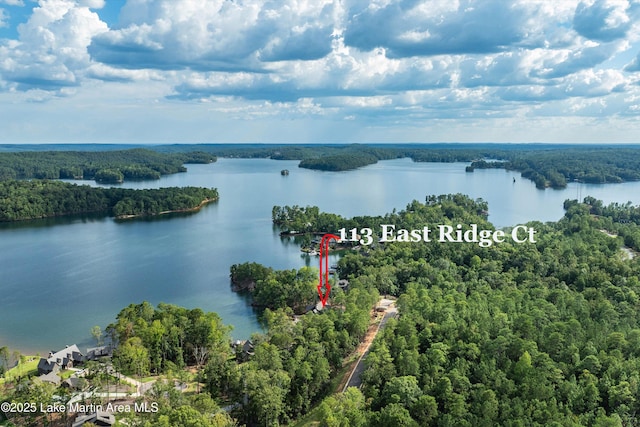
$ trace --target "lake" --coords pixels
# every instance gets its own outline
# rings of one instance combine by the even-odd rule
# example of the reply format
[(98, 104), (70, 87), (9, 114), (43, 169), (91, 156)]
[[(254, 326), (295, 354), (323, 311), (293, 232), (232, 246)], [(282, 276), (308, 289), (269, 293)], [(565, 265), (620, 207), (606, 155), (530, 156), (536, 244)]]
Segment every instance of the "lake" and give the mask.
[[(230, 291), (229, 268), (232, 264), (253, 261), (279, 269), (317, 266), (317, 258), (302, 257), (297, 245), (281, 240), (271, 223), (271, 210), (274, 205), (317, 205), (323, 210), (347, 216), (380, 214), (403, 209), (414, 199), (423, 201), (428, 194), (463, 193), (473, 198), (482, 198), (489, 203), (489, 220), (499, 227), (517, 225), (531, 220), (556, 221), (563, 215), (562, 201), (591, 195), (606, 202), (640, 202), (640, 182), (601, 185), (571, 184), (564, 190), (538, 190), (531, 181), (520, 178), (518, 173), (489, 169), (466, 173), (464, 163), (415, 163), (408, 159), (388, 160), (350, 172), (321, 172), (297, 168), (298, 161), (277, 161), (265, 159), (222, 159), (210, 165), (188, 165), (188, 172), (164, 177), (160, 181), (125, 183), (127, 188), (154, 188), (172, 186), (218, 187), (221, 199), (196, 214), (117, 222), (110, 218), (87, 217), (43, 220), (0, 226), (0, 344), (26, 353), (45, 352), (76, 343), (83, 349), (91, 344), (90, 328), (95, 325), (105, 328), (123, 307), (146, 300), (154, 304), (162, 302), (217, 312), (226, 324), (234, 325), (233, 338), (244, 339), (261, 328), (246, 298)], [(290, 169), (290, 176), (281, 176), (280, 169)]]

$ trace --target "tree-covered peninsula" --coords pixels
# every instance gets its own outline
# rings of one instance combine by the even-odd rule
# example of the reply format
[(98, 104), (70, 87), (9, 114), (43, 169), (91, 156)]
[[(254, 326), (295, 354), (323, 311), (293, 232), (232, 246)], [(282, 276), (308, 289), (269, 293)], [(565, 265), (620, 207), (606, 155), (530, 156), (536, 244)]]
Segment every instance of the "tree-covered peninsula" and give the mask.
[(99, 188), (47, 180), (11, 181), (0, 181), (0, 222), (18, 221), (61, 216), (94, 213), (108, 215), (120, 218), (157, 215), (165, 213), (195, 210), (207, 203), (218, 200), (218, 193), (216, 189), (200, 188), (196, 187), (149, 189), (140, 190), (117, 188)]
[(556, 148), (531, 152), (517, 150), (503, 153), (496, 156), (501, 161), (490, 161), (476, 158), (466, 170), (470, 172), (476, 169), (496, 168), (521, 172), (521, 176), (535, 182), (537, 188), (543, 189), (547, 187), (558, 188), (565, 188), (568, 182), (599, 183), (616, 183), (640, 180), (640, 149), (633, 147), (614, 146), (576, 147)]
[(0, 152), (0, 180), (17, 179), (85, 179), (105, 183), (118, 183), (127, 180), (138, 180), (159, 179), (163, 175), (186, 172), (185, 163), (211, 163), (216, 161), (216, 157), (205, 152), (162, 153), (147, 149), (138, 148), (129, 150), (105, 151), (34, 151)]

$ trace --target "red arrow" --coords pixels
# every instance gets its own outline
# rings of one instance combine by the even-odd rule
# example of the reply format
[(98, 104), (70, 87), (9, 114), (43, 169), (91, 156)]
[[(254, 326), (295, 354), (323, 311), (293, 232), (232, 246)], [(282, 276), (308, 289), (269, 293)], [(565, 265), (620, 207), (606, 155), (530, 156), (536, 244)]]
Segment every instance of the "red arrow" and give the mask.
[[(319, 283), (317, 287), (319, 296), (323, 307), (324, 308), (328, 300), (331, 289), (328, 278), (329, 273), (328, 264), (329, 244), (331, 239), (338, 241), (341, 239), (337, 236), (332, 234), (326, 234), (321, 238), (320, 249), (320, 258), (319, 265), (320, 263), (319, 276)], [(323, 285), (323, 261), (324, 263), (324, 275), (325, 279), (324, 284), (325, 292), (322, 291)]]

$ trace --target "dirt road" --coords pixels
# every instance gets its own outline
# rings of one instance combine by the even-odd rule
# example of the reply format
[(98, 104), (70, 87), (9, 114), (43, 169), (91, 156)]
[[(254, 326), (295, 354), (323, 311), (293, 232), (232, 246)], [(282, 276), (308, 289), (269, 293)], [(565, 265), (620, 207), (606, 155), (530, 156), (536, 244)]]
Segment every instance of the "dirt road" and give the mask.
[(342, 391), (343, 393), (349, 387), (360, 387), (361, 383), (361, 375), (365, 368), (364, 360), (365, 360), (369, 352), (370, 346), (380, 330), (383, 329), (389, 319), (395, 317), (397, 314), (397, 309), (392, 300), (384, 299), (380, 301), (379, 306), (386, 307), (383, 317), (377, 327), (372, 334), (368, 333), (366, 337), (358, 351), (361, 355), (350, 374), (348, 379)]

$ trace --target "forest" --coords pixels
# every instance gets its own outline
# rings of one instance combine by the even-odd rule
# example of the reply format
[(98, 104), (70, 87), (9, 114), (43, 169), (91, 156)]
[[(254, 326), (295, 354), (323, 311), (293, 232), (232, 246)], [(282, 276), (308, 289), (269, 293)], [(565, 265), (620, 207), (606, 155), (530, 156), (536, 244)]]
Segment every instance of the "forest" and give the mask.
[[(567, 201), (565, 218), (556, 223), (534, 224), (539, 234), (539, 243), (519, 246), (507, 242), (485, 249), (469, 244), (447, 245), (435, 243), (393, 243), (345, 255), (338, 264), (340, 276), (375, 286), (378, 292), (398, 296), (399, 318), (388, 323), (369, 353), (362, 389), (328, 397), (319, 407), (323, 425), (402, 425), (467, 426), (520, 425), (579, 425), (598, 426), (633, 425), (638, 409), (640, 346), (638, 259), (625, 257), (620, 248), (629, 239), (621, 235), (638, 233), (637, 217), (638, 207), (610, 205), (588, 198), (583, 203)], [(402, 228), (452, 222), (487, 224), (478, 213), (484, 209), (484, 201), (474, 201), (460, 195), (447, 195), (409, 204), (407, 209), (386, 218)]]
[[(240, 158), (270, 158), (276, 160), (300, 160), (299, 167), (324, 171), (347, 171), (389, 159), (409, 158), (417, 162), (465, 162), (467, 173), (477, 169), (498, 168), (520, 172), (521, 176), (534, 182), (538, 188), (565, 188), (568, 182), (601, 183), (615, 183), (640, 180), (640, 148), (634, 145), (503, 144), (471, 143), (441, 144), (333, 144), (329, 145), (309, 144), (276, 145), (270, 144), (189, 144), (153, 145), (125, 150), (119, 144), (109, 151), (109, 144), (96, 147), (89, 145), (42, 145), (26, 146), (32, 151), (23, 151), (25, 146), (0, 145), (0, 180), (42, 178), (94, 179), (99, 182), (121, 182), (125, 180), (159, 179), (161, 175), (187, 171), (183, 164), (215, 162), (217, 157)], [(67, 151), (69, 147), (74, 147), (79, 151)]]
[(185, 163), (211, 163), (216, 161), (215, 156), (202, 152), (192, 152), (168, 154), (141, 148), (126, 150), (104, 151), (34, 151), (0, 152), (0, 181), (14, 179), (84, 179), (107, 183), (118, 183), (127, 180), (135, 180), (158, 179), (163, 175), (186, 172)]
[(261, 309), (268, 308), (272, 310), (289, 307), (297, 314), (303, 314), (309, 311), (309, 306), (314, 307), (316, 302), (317, 271), (307, 267), (297, 270), (286, 270), (276, 271), (256, 263), (233, 264), (230, 269), (231, 282), (236, 291), (247, 290), (251, 293), (252, 305)]
[(302, 160), (299, 164), (299, 167), (303, 168), (327, 171), (341, 171), (352, 170), (367, 165), (376, 163), (379, 160), (373, 155), (365, 153), (352, 153), (347, 155), (341, 154), (342, 155), (325, 156), (317, 158), (307, 159)]
[(45, 180), (11, 181), (0, 181), (0, 222), (20, 221), (61, 216), (93, 213), (113, 216), (119, 218), (131, 216), (145, 216), (156, 215), (167, 212), (195, 210), (204, 203), (218, 200), (218, 193), (216, 189), (210, 189), (194, 187), (150, 189), (140, 190), (117, 188), (102, 188)]
[(560, 150), (555, 150), (531, 152), (506, 152), (501, 154), (500, 161), (488, 161), (481, 159), (473, 161), (467, 169), (470, 173), (475, 169), (498, 168), (519, 171), (523, 177), (534, 181), (537, 188), (565, 188), (568, 182), (599, 183), (618, 183), (628, 181), (636, 181), (640, 179), (640, 156), (637, 148), (617, 147), (607, 147), (593, 147), (589, 149), (582, 147), (570, 147)]
[[(215, 313), (167, 305), (133, 304), (121, 311), (106, 332), (117, 345), (112, 363), (123, 373), (140, 377), (181, 378), (189, 367), (196, 372), (199, 390), (183, 394), (160, 380), (146, 398), (160, 400), (160, 412), (131, 415), (126, 422), (138, 426), (216, 425), (435, 426), (633, 426), (640, 407), (640, 262), (634, 250), (629, 257), (622, 246), (639, 234), (639, 207), (608, 205), (590, 198), (565, 202), (566, 215), (556, 223), (529, 223), (537, 229), (537, 243), (517, 244), (509, 241), (484, 248), (472, 243), (445, 244), (430, 242), (376, 244), (347, 252), (337, 264), (338, 276), (349, 280), (348, 290), (333, 289), (328, 306), (320, 312), (295, 315), (307, 298), (316, 301), (317, 269), (278, 271), (256, 263), (236, 264), (230, 270), (232, 281), (252, 283), (254, 297), (261, 301), (264, 330), (244, 343), (232, 343), (229, 329)], [(477, 224), (491, 229), (483, 213), (487, 203), (458, 194), (426, 197), (384, 217), (349, 218), (358, 227), (371, 226), (370, 221), (386, 221), (406, 229), (441, 224)], [(372, 323), (372, 310), (382, 294), (396, 297), (399, 313), (377, 336), (366, 359), (361, 388), (349, 388), (343, 394), (338, 387), (355, 349)], [(281, 221), (285, 212), (295, 212), (312, 220), (326, 216), (315, 208), (276, 207), (274, 219)], [(325, 225), (311, 224), (313, 230), (323, 229)], [(327, 222), (326, 228), (344, 225)], [(18, 392), (12, 399), (25, 398)]]
[(640, 180), (640, 148), (636, 145), (577, 145), (555, 144), (490, 144), (476, 143), (442, 144), (348, 144), (318, 145), (273, 145), (265, 144), (231, 145), (212, 144), (181, 146), (176, 145), (157, 147), (161, 151), (174, 152), (181, 150), (199, 150), (222, 157), (269, 158), (280, 160), (301, 160), (300, 167), (325, 171), (345, 171), (372, 164), (378, 161), (397, 158), (409, 158), (417, 162), (464, 162), (470, 164), (465, 168), (469, 172), (485, 168), (500, 168), (520, 172), (523, 178), (533, 181), (538, 188), (563, 188), (570, 182), (599, 183), (613, 183)]

